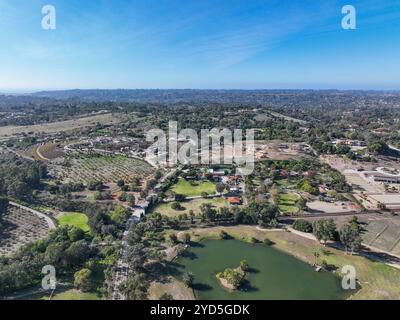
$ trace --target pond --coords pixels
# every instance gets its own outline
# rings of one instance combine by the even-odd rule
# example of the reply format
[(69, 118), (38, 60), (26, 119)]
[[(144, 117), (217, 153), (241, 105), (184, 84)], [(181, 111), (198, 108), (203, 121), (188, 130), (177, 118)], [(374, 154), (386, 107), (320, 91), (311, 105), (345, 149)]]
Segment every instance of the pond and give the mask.
[[(174, 264), (179, 274), (191, 271), (194, 275), (194, 287), (196, 298), (201, 299), (345, 299), (350, 293), (341, 288), (341, 281), (339, 277), (330, 272), (316, 272), (313, 267), (292, 256), (265, 244), (251, 244), (241, 241), (233, 240), (206, 240), (195, 244), (180, 257)], [(239, 291), (230, 291), (222, 287), (216, 277), (216, 273), (229, 267), (237, 268), (242, 259), (246, 259), (250, 267), (247, 277), (248, 283)]]

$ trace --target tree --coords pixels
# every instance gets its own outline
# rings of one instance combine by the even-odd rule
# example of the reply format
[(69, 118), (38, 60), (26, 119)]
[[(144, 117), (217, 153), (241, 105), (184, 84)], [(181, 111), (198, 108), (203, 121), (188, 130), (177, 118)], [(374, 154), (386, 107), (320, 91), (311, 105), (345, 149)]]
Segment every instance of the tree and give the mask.
[(91, 191), (96, 191), (94, 190), (101, 191), (103, 189), (103, 185), (102, 181), (96, 180), (90, 180), (88, 184), (88, 189)]
[(141, 243), (136, 244), (128, 246), (126, 258), (127, 256), (127, 261), (130, 267), (133, 271), (139, 271), (143, 269), (144, 267), (144, 263), (146, 262), (147, 258), (145, 246)]
[(385, 142), (380, 140), (381, 141), (376, 141), (369, 145), (368, 147), (369, 151), (375, 154), (376, 155), (384, 153), (388, 151), (389, 151), (389, 147)]
[(272, 245), (273, 243), (270, 239), (266, 238), (264, 238), (263, 243), (268, 246)]
[(170, 243), (175, 244), (179, 241), (178, 240), (177, 237), (175, 233), (172, 233), (168, 235), (168, 239)]
[(240, 267), (242, 271), (247, 272), (249, 269), (249, 265), (247, 261), (245, 260), (241, 260), (240, 263)]
[(122, 188), (125, 184), (124, 180), (121, 179), (117, 181), (117, 186), (121, 188), (121, 186)]
[(134, 195), (133, 194), (129, 194), (126, 196), (126, 200), (131, 207), (135, 206), (135, 202), (136, 200)]
[(312, 224), (308, 221), (303, 219), (297, 219), (299, 220), (295, 220), (292, 226), (293, 228), (294, 229), (302, 232), (311, 233), (313, 230)]
[(334, 240), (336, 231), (336, 226), (333, 220), (334, 219), (319, 219), (321, 220), (316, 220), (313, 225), (313, 232), (317, 239), (321, 242), (325, 243), (329, 240)]
[(343, 227), (339, 232), (340, 240), (343, 245), (345, 249), (347, 255), (349, 248), (351, 251), (352, 255), (354, 251), (358, 251), (361, 247), (362, 240), (360, 234), (360, 229), (351, 224), (347, 224), (343, 226)]
[(159, 300), (174, 300), (173, 296), (171, 294), (167, 293), (162, 293), (164, 294), (160, 295)]
[(122, 192), (118, 199), (123, 202), (127, 201), (127, 194), (126, 192)]
[(7, 199), (3, 197), (0, 197), (0, 223), (1, 225), (2, 217), (7, 211), (9, 203)]
[(147, 295), (148, 286), (148, 282), (146, 278), (146, 275), (142, 273), (137, 273), (133, 274), (130, 274), (129, 278), (128, 279), (128, 284), (127, 289), (128, 299), (135, 300), (142, 300), (146, 299)]
[(195, 215), (193, 210), (192, 209), (189, 211), (189, 215), (191, 224), (195, 223), (194, 222)]
[(29, 193), (29, 186), (23, 181), (17, 181), (19, 180), (15, 181), (9, 185), (8, 186), (7, 194), (12, 197), (21, 198), (22, 198), (26, 197)]
[(303, 180), (299, 183), (298, 187), (303, 191), (314, 195), (318, 195), (319, 193), (318, 189), (316, 187), (312, 185), (311, 181), (307, 180)]
[(80, 240), (76, 242), (74, 242), (69, 246), (65, 252), (65, 259), (67, 263), (68, 264), (73, 267), (80, 265), (84, 262), (89, 258), (91, 254), (91, 250), (85, 240)]
[(181, 236), (183, 237), (181, 238), (183, 243), (187, 244), (190, 243), (191, 239), (191, 237), (189, 233), (185, 233)]
[(84, 268), (74, 273), (74, 285), (75, 287), (83, 292), (87, 292), (92, 290), (94, 286), (92, 280), (92, 274), (91, 270)]
[(181, 210), (182, 208), (181, 204), (178, 202), (174, 202), (171, 204), (171, 208), (174, 210)]
[(75, 242), (84, 239), (85, 235), (84, 231), (81, 229), (74, 226), (68, 226), (68, 236), (71, 242)]
[(320, 257), (320, 253), (316, 250), (313, 252), (314, 260), (314, 265), (318, 265), (318, 258)]
[(230, 236), (226, 231), (222, 230), (221, 230), (219, 234), (219, 238), (223, 240), (231, 238), (230, 237)]
[(307, 201), (302, 197), (296, 201), (296, 206), (299, 210), (303, 210), (307, 207), (306, 206)]
[(272, 200), (274, 204), (278, 204), (279, 202), (279, 191), (275, 184), (274, 184), (270, 191), (270, 195)]
[(235, 288), (238, 288), (243, 284), (244, 278), (243, 276), (238, 270), (230, 268), (228, 268), (221, 272), (217, 273), (217, 277), (219, 278), (223, 278), (224, 279)]
[(216, 184), (216, 189), (218, 193), (222, 193), (225, 189), (225, 185), (223, 183), (220, 183)]
[(60, 265), (60, 264), (64, 257), (64, 247), (62, 243), (55, 242), (48, 245), (45, 251), (44, 258), (45, 262), (48, 264), (56, 266)]
[(186, 197), (186, 195), (180, 194), (175, 194), (175, 201), (181, 202), (185, 201)]
[(185, 272), (187, 273), (184, 273), (182, 279), (184, 283), (187, 287), (192, 287), (194, 279), (194, 277), (193, 273), (189, 272)]
[(128, 209), (122, 206), (117, 206), (110, 214), (111, 220), (120, 225), (124, 225), (126, 223), (130, 216), (130, 213)]
[(216, 210), (209, 204), (203, 204), (200, 206), (200, 210), (202, 214), (202, 219), (205, 220), (214, 221), (216, 217)]

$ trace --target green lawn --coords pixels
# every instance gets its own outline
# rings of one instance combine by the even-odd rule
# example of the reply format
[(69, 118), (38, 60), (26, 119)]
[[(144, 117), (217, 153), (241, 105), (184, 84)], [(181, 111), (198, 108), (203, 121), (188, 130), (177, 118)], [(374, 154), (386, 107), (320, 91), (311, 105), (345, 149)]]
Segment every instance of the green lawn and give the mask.
[(197, 215), (200, 211), (200, 206), (203, 204), (211, 204), (215, 209), (223, 207), (228, 207), (230, 206), (226, 199), (221, 197), (222, 198), (202, 199), (194, 199), (189, 201), (181, 202), (181, 204), (184, 210), (175, 210), (171, 208), (171, 203), (164, 203), (157, 206), (153, 211), (170, 217), (174, 217), (184, 213), (189, 214), (190, 209)]
[(171, 190), (176, 193), (185, 195), (189, 197), (192, 196), (201, 196), (202, 191), (203, 192), (207, 192), (209, 194), (215, 194), (216, 190), (215, 183), (208, 181), (188, 181), (182, 178), (172, 187), (172, 189)]
[[(101, 300), (101, 298), (98, 294), (90, 292), (87, 293), (81, 292), (75, 289), (71, 289), (66, 291), (56, 294), (52, 297), (52, 300)], [(43, 297), (43, 299), (48, 299), (48, 297)]]
[(282, 194), (280, 195), (279, 206), (278, 206), (281, 213), (286, 214), (293, 214), (298, 212), (299, 210), (296, 206), (296, 201), (300, 199), (300, 195), (293, 193), (289, 193), (287, 194)]
[(79, 213), (68, 213), (57, 217), (57, 221), (58, 220), (60, 225), (72, 225), (77, 227), (81, 229), (85, 232), (89, 232), (90, 230), (88, 223), (88, 218), (85, 214)]
[(297, 185), (292, 181), (287, 180), (289, 179), (278, 179), (280, 180), (275, 180), (274, 183), (281, 188), (293, 188)]

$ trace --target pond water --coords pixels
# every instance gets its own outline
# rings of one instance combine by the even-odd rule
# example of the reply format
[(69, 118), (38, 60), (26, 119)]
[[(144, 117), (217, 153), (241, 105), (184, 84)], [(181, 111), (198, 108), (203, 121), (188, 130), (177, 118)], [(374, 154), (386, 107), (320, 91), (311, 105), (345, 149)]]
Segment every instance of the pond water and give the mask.
[[(345, 299), (350, 293), (342, 289), (340, 278), (332, 273), (323, 271), (317, 273), (313, 267), (299, 260), (294, 257), (272, 247), (262, 244), (251, 244), (237, 240), (206, 240), (195, 244), (173, 263), (178, 276), (185, 272), (192, 272), (194, 276), (194, 286), (195, 294), (198, 299)], [(249, 282), (239, 291), (230, 291), (222, 287), (216, 277), (216, 273), (228, 267), (238, 267), (241, 259), (246, 259), (250, 267), (247, 278)]]

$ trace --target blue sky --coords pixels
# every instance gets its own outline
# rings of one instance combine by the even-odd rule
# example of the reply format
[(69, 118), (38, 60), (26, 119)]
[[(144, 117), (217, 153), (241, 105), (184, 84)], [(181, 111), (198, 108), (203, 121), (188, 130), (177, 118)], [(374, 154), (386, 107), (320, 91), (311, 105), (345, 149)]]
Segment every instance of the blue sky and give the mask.
[[(116, 0), (96, 0), (90, 1), (60, 0), (0, 0), (0, 88), (14, 90), (31, 89), (106, 88), (238, 88), (247, 89), (270, 88), (328, 88), (351, 89), (400, 89), (400, 0), (323, 1), (227, 0), (144, 0), (140, 1)], [(41, 29), (41, 8), (47, 4), (54, 5), (57, 11), (57, 29), (49, 31)], [(341, 29), (342, 5), (351, 4), (357, 9), (357, 30), (345, 30)]]

